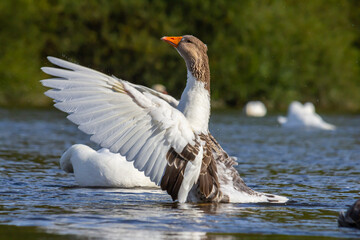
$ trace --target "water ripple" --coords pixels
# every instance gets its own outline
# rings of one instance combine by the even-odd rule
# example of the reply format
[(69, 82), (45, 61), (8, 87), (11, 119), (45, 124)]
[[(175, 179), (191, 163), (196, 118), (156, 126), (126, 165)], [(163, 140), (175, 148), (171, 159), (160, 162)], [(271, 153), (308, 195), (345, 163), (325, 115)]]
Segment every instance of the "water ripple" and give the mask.
[(225, 233), (231, 233), (228, 238), (243, 236), (242, 233), (251, 234), (275, 234), (273, 240), (282, 235), (300, 236), (359, 237), (360, 231), (337, 228), (336, 219), (339, 211), (344, 209), (360, 196), (360, 131), (359, 127), (360, 117), (350, 116), (329, 116), (327, 120), (337, 125), (337, 130), (333, 132), (311, 131), (298, 131), (282, 129), (276, 123), (276, 118), (271, 116), (261, 119), (242, 118), (239, 113), (214, 114), (211, 123), (211, 131), (229, 154), (237, 157), (239, 163), (237, 169), (250, 187), (260, 191), (287, 196), (292, 200), (286, 204), (183, 204), (173, 203), (168, 195), (157, 189), (80, 188), (76, 184), (72, 175), (64, 173), (59, 169), (58, 160), (65, 149), (75, 143), (89, 144), (95, 147), (77, 128), (66, 120), (64, 114), (53, 111), (15, 110), (0, 110), (0, 214), (0, 224), (23, 226), (19, 231), (27, 226), (35, 226), (50, 232), (100, 238), (115, 239), (119, 237), (136, 239), (148, 236), (155, 238), (190, 239), (201, 239), (223, 237)]

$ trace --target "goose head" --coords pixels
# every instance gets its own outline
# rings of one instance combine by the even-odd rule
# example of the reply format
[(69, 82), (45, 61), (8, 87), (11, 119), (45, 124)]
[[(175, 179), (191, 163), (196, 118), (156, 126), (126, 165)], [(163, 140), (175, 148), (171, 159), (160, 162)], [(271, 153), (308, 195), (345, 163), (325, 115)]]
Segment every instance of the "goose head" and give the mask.
[(202, 41), (195, 37), (191, 35), (185, 35), (183, 36), (175, 37), (171, 37), (165, 36), (160, 39), (164, 41), (176, 48), (178, 52), (183, 58), (185, 61), (187, 69), (196, 79), (196, 80), (204, 82), (206, 90), (210, 90), (210, 74), (208, 57), (207, 52), (207, 46)]

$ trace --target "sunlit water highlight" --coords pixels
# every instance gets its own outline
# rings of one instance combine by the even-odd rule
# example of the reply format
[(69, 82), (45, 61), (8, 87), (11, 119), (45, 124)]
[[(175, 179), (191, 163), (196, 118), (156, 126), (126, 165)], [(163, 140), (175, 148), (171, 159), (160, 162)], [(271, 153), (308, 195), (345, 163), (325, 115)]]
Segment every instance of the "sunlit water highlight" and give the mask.
[(146, 236), (153, 238), (202, 239), (225, 237), (214, 233), (231, 233), (226, 238), (267, 236), (276, 240), (280, 235), (305, 236), (346, 237), (360, 237), (360, 230), (343, 228), (339, 228), (336, 221), (339, 211), (344, 210), (360, 196), (360, 116), (328, 116), (325, 120), (338, 126), (336, 131), (320, 131), (283, 129), (276, 123), (276, 115), (259, 119), (243, 117), (239, 112), (213, 113), (210, 127), (213, 134), (229, 154), (237, 157), (239, 164), (237, 168), (247, 184), (255, 190), (287, 196), (291, 199), (290, 203), (281, 205), (271, 204), (181, 204), (173, 203), (168, 195), (156, 189), (79, 188), (71, 175), (59, 170), (58, 159), (66, 148), (76, 143), (84, 143), (96, 148), (76, 127), (66, 119), (64, 114), (55, 111), (25, 110), (0, 110), (0, 233), (5, 227), (20, 226), (15, 230), (18, 234), (29, 229), (24, 226), (34, 226), (42, 231), (60, 234), (111, 239), (125, 238), (140, 239)]

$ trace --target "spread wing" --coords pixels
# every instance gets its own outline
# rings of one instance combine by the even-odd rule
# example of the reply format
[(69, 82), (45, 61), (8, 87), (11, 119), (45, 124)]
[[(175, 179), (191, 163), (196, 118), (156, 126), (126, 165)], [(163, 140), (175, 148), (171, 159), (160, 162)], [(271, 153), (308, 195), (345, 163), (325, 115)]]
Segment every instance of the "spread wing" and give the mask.
[[(127, 83), (139, 91), (143, 93), (146, 92), (150, 93), (164, 100), (169, 103), (169, 104), (175, 108), (178, 106), (179, 103), (180, 102), (171, 96), (167, 94), (162, 94), (164, 93), (159, 92), (147, 87), (130, 83), (130, 82)], [(117, 78), (113, 76), (113, 77), (117, 79)]]
[[(196, 137), (184, 115), (174, 107), (179, 103), (175, 99), (145, 87), (133, 84), (82, 66), (49, 56), (48, 61), (62, 68), (42, 67), (43, 72), (56, 77), (40, 81), (44, 86), (53, 88), (44, 93), (55, 100), (55, 107), (69, 114), (68, 119), (77, 124), (82, 131), (91, 135), (91, 140), (115, 153), (119, 152), (130, 161), (134, 161), (134, 166), (159, 185), (167, 168), (166, 178), (172, 168), (177, 174), (183, 175), (184, 163), (180, 169), (171, 161), (175, 158), (185, 161), (191, 160), (195, 156), (187, 157), (186, 154), (190, 154), (187, 149), (199, 148)], [(173, 190), (179, 187), (167, 186)], [(169, 185), (179, 185), (179, 181)]]

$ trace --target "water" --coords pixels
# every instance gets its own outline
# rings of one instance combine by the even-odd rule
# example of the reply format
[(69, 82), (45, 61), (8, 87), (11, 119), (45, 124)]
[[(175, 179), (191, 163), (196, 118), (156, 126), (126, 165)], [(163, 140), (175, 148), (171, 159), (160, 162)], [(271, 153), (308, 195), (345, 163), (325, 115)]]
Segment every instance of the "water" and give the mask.
[(337, 227), (338, 212), (344, 210), (360, 196), (360, 116), (330, 116), (325, 119), (339, 128), (334, 132), (285, 130), (276, 124), (276, 116), (257, 119), (243, 117), (239, 112), (213, 113), (210, 127), (213, 134), (229, 154), (237, 157), (239, 164), (237, 168), (247, 184), (257, 190), (286, 196), (292, 200), (287, 204), (183, 204), (173, 203), (168, 195), (156, 189), (79, 188), (71, 175), (59, 169), (58, 160), (65, 149), (75, 143), (82, 143), (97, 147), (58, 111), (32, 110), (0, 110), (0, 238), (22, 239), (25, 237), (58, 239), (79, 238), (98, 238), (113, 239), (124, 238), (141, 239), (145, 237), (165, 239), (233, 239), (237, 238), (254, 239), (277, 239), (290, 236), (294, 239), (333, 237), (353, 238), (360, 237), (360, 230)]

